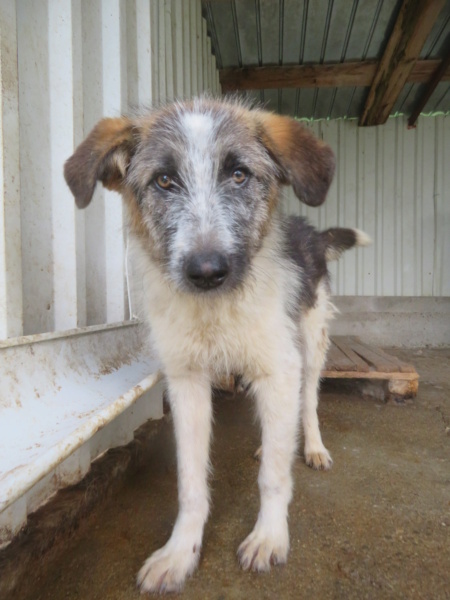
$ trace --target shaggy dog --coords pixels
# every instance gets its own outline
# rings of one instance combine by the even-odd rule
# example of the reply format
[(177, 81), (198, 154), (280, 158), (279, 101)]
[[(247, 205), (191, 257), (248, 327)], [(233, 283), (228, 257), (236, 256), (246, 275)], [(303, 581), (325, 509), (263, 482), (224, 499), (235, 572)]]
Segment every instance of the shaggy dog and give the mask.
[(294, 120), (249, 107), (235, 100), (221, 101), (204, 98), (173, 104), (137, 116), (103, 119), (65, 164), (65, 176), (79, 208), (88, 206), (98, 181), (122, 194), (127, 210), (130, 233), (145, 265), (144, 282), (147, 313), (154, 345), (162, 362), (167, 383), (177, 443), (179, 495), (179, 514), (169, 541), (146, 561), (137, 578), (142, 591), (178, 591), (199, 562), (203, 531), (209, 510), (208, 473), (212, 414), (211, 385), (218, 378), (231, 373), (239, 374), (255, 400), (262, 431), (261, 463), (259, 476), (260, 508), (255, 527), (238, 549), (241, 568), (262, 571), (286, 561), (289, 547), (288, 507), (292, 494), (291, 468), (296, 448), (300, 417), (303, 425), (305, 462), (316, 469), (329, 469), (332, 461), (321, 439), (317, 415), (317, 388), (328, 344), (327, 324), (332, 315), (327, 260), (337, 259), (343, 250), (368, 243), (367, 235), (357, 230), (336, 228), (319, 233), (302, 218), (283, 216), (279, 208), (281, 185), (292, 185), (299, 200), (316, 207), (324, 201), (334, 173), (335, 161), (331, 149)]

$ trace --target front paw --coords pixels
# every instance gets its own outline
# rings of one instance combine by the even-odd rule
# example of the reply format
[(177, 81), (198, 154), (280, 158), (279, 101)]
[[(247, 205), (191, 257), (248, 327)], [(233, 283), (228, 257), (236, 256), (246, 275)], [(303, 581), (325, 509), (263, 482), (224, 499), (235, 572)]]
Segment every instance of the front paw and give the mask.
[(142, 593), (149, 592), (158, 593), (179, 592), (182, 588), (187, 577), (191, 575), (198, 565), (200, 554), (200, 547), (186, 548), (181, 549), (173, 548), (169, 541), (168, 544), (152, 554), (145, 562), (138, 574), (137, 581)]
[(261, 527), (257, 525), (250, 535), (243, 541), (238, 550), (238, 556), (240, 564), (243, 570), (264, 571), (269, 571), (272, 565), (282, 564), (286, 563), (289, 549), (289, 537), (287, 525), (277, 534), (271, 533), (270, 535)]
[(322, 445), (321, 447), (314, 449), (305, 449), (305, 461), (308, 466), (317, 470), (328, 470), (332, 468), (333, 461), (327, 449)]

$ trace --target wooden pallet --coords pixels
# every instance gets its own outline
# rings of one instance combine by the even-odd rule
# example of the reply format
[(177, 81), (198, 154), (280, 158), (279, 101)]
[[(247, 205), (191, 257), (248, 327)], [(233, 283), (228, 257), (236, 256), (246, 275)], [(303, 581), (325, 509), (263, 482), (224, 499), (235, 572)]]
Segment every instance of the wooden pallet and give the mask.
[(419, 376), (414, 367), (387, 353), (381, 349), (374, 346), (370, 346), (355, 337), (343, 336), (333, 336), (327, 358), (326, 366), (322, 372), (322, 378), (383, 380), (387, 382), (388, 395), (405, 398), (414, 397), (417, 393)]
[[(417, 393), (419, 376), (414, 367), (374, 346), (370, 346), (355, 337), (343, 336), (333, 336), (327, 356), (327, 362), (321, 373), (322, 378), (337, 379), (359, 379), (380, 380), (386, 382), (385, 393), (387, 397), (406, 398), (414, 397)], [(231, 375), (220, 379), (216, 384), (216, 388), (222, 391), (233, 393), (239, 390), (239, 378)]]

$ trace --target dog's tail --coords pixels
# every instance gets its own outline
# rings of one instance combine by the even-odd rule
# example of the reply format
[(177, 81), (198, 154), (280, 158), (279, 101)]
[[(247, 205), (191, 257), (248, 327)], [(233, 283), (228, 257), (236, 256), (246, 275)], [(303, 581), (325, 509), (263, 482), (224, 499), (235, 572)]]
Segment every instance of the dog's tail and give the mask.
[(338, 260), (343, 252), (355, 246), (366, 246), (371, 244), (372, 240), (366, 233), (358, 229), (344, 228), (331, 228), (319, 233), (325, 246), (325, 257), (327, 261), (331, 261)]

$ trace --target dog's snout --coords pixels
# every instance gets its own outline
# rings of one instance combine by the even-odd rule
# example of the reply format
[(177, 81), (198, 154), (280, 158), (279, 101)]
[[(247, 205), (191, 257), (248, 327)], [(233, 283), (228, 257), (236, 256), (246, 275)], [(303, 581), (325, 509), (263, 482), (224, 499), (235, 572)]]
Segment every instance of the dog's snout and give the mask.
[(204, 253), (192, 254), (185, 263), (185, 273), (188, 280), (198, 288), (206, 290), (216, 288), (223, 284), (228, 275), (230, 270), (228, 261), (226, 256), (218, 252), (206, 252)]

